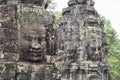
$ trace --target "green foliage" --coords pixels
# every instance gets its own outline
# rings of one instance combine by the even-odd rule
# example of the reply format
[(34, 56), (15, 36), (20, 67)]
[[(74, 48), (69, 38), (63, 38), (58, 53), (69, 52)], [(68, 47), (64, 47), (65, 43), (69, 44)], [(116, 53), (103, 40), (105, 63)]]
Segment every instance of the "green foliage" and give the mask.
[(59, 21), (62, 16), (62, 12), (55, 12), (55, 17), (56, 21), (55, 19), (56, 25), (57, 29), (59, 26)]
[(108, 45), (108, 61), (110, 65), (112, 75), (114, 76), (115, 80), (120, 80), (120, 41), (117, 36), (117, 33), (114, 28), (112, 28), (110, 21), (105, 19), (106, 18), (102, 16), (101, 18), (100, 16), (100, 18), (104, 24), (104, 28), (105, 26), (104, 30), (106, 34), (107, 41)]
[(100, 19), (104, 24), (104, 27), (111, 27), (111, 25), (110, 20), (106, 20), (104, 16), (101, 16)]
[(62, 15), (62, 12), (55, 12), (56, 20), (59, 21)]

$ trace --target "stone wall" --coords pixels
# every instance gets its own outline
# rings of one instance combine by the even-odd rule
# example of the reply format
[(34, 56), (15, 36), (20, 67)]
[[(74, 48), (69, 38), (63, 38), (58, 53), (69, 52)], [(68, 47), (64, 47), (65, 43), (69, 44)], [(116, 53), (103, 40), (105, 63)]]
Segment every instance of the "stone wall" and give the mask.
[(59, 26), (60, 26), (58, 32), (59, 32), (58, 37), (58, 43), (59, 45), (58, 50), (58, 54), (61, 55), (62, 55), (60, 59), (58, 59), (58, 63), (62, 63), (57, 67), (62, 66), (59, 69), (63, 75), (61, 75), (62, 80), (112, 80), (111, 75), (109, 70), (109, 66), (107, 62), (107, 45), (105, 37), (105, 34), (103, 30), (104, 25), (103, 24), (100, 20), (97, 12), (94, 7), (94, 1), (90, 0), (70, 0), (68, 3), (68, 7), (64, 8), (62, 11), (62, 18), (61, 18)]
[[(38, 1), (33, 0), (29, 1), (25, 0), (24, 1), (20, 0), (0, 0), (0, 80), (53, 80), (54, 66), (54, 64), (50, 61), (51, 57), (55, 54), (56, 48), (54, 22), (54, 15), (45, 10), (46, 5), (48, 5), (48, 2), (45, 3), (44, 0), (36, 0)], [(44, 1), (44, 5), (42, 5), (43, 3)], [(46, 0), (48, 1), (50, 0)]]

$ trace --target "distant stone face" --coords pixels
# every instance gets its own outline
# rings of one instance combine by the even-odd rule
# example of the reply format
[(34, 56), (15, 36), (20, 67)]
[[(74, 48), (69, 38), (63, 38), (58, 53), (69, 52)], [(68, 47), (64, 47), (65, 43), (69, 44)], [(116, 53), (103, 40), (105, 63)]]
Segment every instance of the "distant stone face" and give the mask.
[(62, 12), (62, 17), (60, 21), (58, 32), (58, 56), (57, 61), (56, 63), (58, 68), (61, 72), (61, 80), (110, 80), (108, 79), (112, 80), (110, 72), (107, 61), (107, 45), (105, 37), (105, 33), (103, 31), (103, 25), (99, 18), (99, 14), (97, 12), (94, 7), (94, 3), (95, 4), (93, 0), (69, 0), (68, 5), (68, 7), (64, 8)]

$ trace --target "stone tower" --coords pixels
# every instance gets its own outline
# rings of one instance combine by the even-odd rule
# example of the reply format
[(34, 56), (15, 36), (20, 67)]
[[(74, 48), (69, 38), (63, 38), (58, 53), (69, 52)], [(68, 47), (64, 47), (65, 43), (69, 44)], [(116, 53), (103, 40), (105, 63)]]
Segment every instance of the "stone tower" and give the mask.
[(62, 17), (60, 21), (58, 33), (58, 51), (57, 53), (59, 56), (56, 60), (57, 63), (60, 63), (56, 65), (58, 68), (61, 74), (60, 76), (61, 80), (112, 80), (107, 60), (107, 53), (108, 53), (107, 49), (107, 45), (105, 37), (105, 33), (103, 31), (104, 24), (100, 21), (99, 16), (97, 12), (94, 7), (94, 1), (90, 0), (69, 0), (68, 5), (68, 7), (63, 9), (62, 13)]
[(50, 1), (51, 0), (0, 0), (0, 80), (54, 80), (53, 75), (54, 69), (54, 65), (52, 61), (51, 62), (51, 58), (55, 53), (56, 49), (54, 23), (54, 15), (46, 10), (47, 7)]

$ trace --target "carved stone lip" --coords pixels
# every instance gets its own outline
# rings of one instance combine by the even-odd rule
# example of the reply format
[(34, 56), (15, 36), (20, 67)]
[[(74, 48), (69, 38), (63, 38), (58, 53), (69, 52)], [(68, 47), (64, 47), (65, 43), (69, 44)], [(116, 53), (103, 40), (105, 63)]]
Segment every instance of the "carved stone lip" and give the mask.
[(38, 52), (40, 53), (36, 52), (38, 53), (34, 52), (30, 52), (30, 55), (36, 57), (44, 55), (42, 54), (44, 53)]
[(29, 53), (30, 52), (37, 53), (41, 53), (43, 51), (40, 49), (30, 49)]
[(44, 51), (43, 51), (40, 49), (31, 49), (29, 52), (30, 55), (35, 57), (42, 56)]
[(43, 56), (39, 56), (35, 57), (36, 56), (31, 56), (27, 59), (29, 60), (36, 61), (41, 61), (43, 58)]

